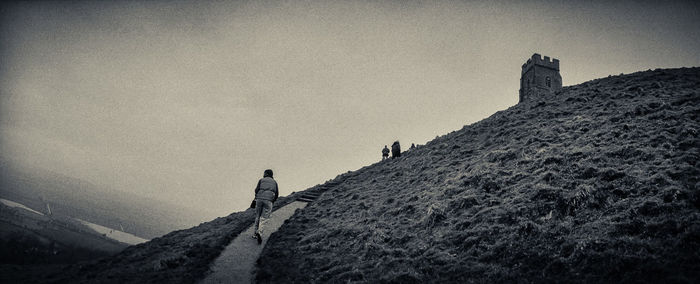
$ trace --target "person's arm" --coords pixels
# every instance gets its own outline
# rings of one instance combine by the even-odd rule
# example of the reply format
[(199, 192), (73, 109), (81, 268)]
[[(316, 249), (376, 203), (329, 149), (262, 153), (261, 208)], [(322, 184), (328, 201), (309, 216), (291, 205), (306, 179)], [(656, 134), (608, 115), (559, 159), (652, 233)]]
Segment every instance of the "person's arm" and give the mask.
[(278, 187), (278, 185), (275, 180), (275, 191), (274, 189), (275, 196), (273, 200), (274, 203), (278, 198), (279, 192)]
[(255, 194), (257, 194), (260, 189), (260, 185), (261, 181), (259, 180), (255, 189)]

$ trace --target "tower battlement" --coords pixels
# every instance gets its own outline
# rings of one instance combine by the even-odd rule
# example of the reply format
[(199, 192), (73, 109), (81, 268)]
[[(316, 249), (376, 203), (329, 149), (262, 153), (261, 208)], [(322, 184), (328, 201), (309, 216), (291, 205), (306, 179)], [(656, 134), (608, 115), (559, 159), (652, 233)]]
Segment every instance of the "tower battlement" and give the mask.
[(521, 78), (521, 84), (519, 94), (519, 102), (521, 102), (539, 94), (556, 91), (562, 89), (562, 80), (559, 71), (559, 60), (555, 58), (551, 59), (547, 56), (542, 57), (539, 53), (535, 53), (522, 65)]
[(527, 60), (527, 62), (522, 65), (522, 70), (521, 74), (525, 73), (536, 65), (539, 66), (552, 69), (558, 71), (559, 71), (559, 59), (553, 58), (550, 62), (550, 57), (546, 56), (545, 55), (543, 59), (539, 53), (534, 53), (531, 58)]

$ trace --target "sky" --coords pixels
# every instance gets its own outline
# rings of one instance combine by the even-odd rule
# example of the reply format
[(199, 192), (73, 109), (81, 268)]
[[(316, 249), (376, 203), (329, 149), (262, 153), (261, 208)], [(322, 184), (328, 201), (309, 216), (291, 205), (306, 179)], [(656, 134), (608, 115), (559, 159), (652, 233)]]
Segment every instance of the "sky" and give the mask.
[(44, 169), (82, 179), (115, 190), (135, 193), (187, 207), (204, 220), (245, 209), (253, 198), (253, 189), (265, 169), (273, 169), (282, 195), (302, 190), (381, 160), (381, 149), (398, 139), (405, 150), (412, 143), (419, 145), (517, 104), (521, 66), (534, 52), (559, 59), (564, 87), (598, 78), (650, 69), (700, 66), (700, 3), (665, 1), (495, 1), (54, 1), (2, 4), (0, 12), (0, 158), (18, 166)]

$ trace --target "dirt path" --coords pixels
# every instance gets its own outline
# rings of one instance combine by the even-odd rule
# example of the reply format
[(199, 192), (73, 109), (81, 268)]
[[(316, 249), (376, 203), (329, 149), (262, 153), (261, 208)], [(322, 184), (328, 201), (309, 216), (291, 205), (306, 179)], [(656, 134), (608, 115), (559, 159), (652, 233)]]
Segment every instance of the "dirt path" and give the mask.
[(284, 221), (293, 215), (296, 209), (304, 208), (308, 203), (295, 201), (273, 212), (270, 219), (267, 223), (263, 235), (263, 243), (258, 245), (256, 240), (250, 237), (254, 234), (254, 225), (239, 234), (224, 250), (221, 254), (211, 265), (210, 270), (212, 271), (201, 283), (252, 283), (252, 271), (259, 256), (271, 233), (277, 231)]

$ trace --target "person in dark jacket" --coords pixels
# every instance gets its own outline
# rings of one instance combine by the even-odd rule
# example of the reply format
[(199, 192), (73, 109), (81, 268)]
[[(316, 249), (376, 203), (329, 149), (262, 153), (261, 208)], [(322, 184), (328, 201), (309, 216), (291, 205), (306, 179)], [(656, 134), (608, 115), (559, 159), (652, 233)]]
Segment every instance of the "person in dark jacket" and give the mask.
[(252, 237), (257, 239), (258, 244), (262, 244), (262, 236), (265, 225), (269, 219), (272, 209), (273, 203), (278, 199), (278, 186), (276, 182), (273, 178), (273, 172), (270, 168), (264, 171), (264, 176), (259, 180), (255, 190), (256, 213), (255, 228), (255, 233)]
[(391, 150), (392, 154), (392, 158), (397, 158), (401, 156), (400, 145), (398, 141), (396, 141), (392, 144), (392, 148)]
[(390, 150), (388, 148), (386, 144), (385, 146), (382, 150), (382, 161), (389, 158), (389, 154)]

